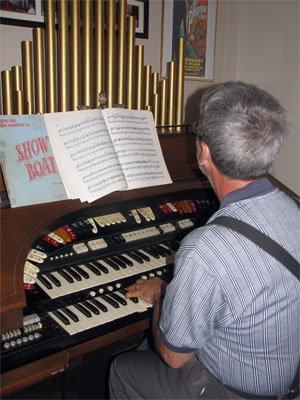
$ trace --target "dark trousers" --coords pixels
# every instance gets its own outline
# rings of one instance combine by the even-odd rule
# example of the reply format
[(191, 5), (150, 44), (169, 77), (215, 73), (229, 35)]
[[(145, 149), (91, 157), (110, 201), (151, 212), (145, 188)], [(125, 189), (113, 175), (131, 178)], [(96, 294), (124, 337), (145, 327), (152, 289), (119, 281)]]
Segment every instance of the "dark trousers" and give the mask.
[(140, 349), (119, 355), (115, 358), (111, 366), (110, 375), (110, 399), (117, 399), (205, 399), (241, 399), (243, 398), (231, 392), (217, 380), (207, 371), (196, 357), (179, 369), (174, 369), (165, 364), (157, 354), (150, 350), (140, 350)]

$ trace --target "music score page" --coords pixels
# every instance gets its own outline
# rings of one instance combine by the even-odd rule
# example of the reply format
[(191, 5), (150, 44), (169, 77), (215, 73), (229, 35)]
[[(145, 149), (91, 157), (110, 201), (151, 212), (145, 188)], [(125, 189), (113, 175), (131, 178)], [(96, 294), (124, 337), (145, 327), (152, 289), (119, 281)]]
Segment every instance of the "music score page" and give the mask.
[(116, 190), (131, 189), (164, 184), (172, 182), (166, 167), (162, 154), (152, 115), (149, 111), (140, 111), (115, 108), (102, 110), (98, 109), (63, 112), (44, 115), (46, 125), (51, 145), (60, 174), (69, 198), (78, 198), (82, 201), (91, 202)]

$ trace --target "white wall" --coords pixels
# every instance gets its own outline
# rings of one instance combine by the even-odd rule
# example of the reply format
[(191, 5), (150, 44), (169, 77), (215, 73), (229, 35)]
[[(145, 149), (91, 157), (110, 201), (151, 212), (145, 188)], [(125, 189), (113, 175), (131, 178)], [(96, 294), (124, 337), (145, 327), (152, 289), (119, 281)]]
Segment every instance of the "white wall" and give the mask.
[[(228, 80), (241, 80), (258, 85), (273, 94), (287, 110), (291, 118), (292, 135), (286, 142), (271, 172), (278, 179), (296, 193), (300, 195), (300, 172), (299, 161), (300, 157), (299, 108), (299, 0), (218, 0), (215, 62), (215, 82), (220, 82)], [(32, 29), (0, 25), (0, 70), (9, 69), (14, 65), (21, 65), (21, 40), (32, 40)], [(162, 0), (150, 0), (149, 21), (149, 40), (138, 39), (135, 44), (143, 44), (145, 47), (144, 64), (151, 64), (153, 72), (160, 72), (161, 32)], [(185, 81), (185, 122), (193, 122), (197, 117), (198, 112), (199, 92), (212, 82)]]

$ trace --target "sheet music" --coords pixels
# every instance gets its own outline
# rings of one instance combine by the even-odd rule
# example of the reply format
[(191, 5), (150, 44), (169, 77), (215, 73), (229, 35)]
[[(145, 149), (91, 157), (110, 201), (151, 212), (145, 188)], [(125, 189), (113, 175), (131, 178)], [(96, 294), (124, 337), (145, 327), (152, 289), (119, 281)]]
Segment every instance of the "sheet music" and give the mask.
[(101, 112), (98, 108), (94, 110), (74, 111), (44, 115), (45, 121), (54, 155), (69, 198), (75, 198), (79, 197), (81, 201), (86, 201), (91, 202), (116, 190), (120, 190), (127, 187), (125, 178), (123, 173), (111, 139)]
[(132, 189), (163, 184), (172, 183), (161, 150), (156, 129), (154, 123), (152, 112), (141, 110), (133, 110), (114, 108), (102, 109), (102, 113), (111, 136), (112, 141), (128, 185), (128, 189)]

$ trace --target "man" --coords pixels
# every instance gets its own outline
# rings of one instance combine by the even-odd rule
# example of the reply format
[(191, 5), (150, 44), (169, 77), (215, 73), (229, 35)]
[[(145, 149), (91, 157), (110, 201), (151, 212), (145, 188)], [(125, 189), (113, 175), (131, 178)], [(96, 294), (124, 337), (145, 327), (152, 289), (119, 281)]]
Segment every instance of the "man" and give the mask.
[[(153, 332), (156, 351), (136, 351), (122, 354), (115, 359), (111, 367), (110, 388), (111, 398), (184, 399), (204, 398), (208, 399), (271, 398), (286, 391), (290, 386), (296, 373), (299, 357), (300, 287), (298, 279), (275, 259), (246, 238), (224, 227), (216, 225), (198, 227), (184, 238), (176, 255), (173, 280), (167, 285), (157, 278), (146, 281), (139, 280), (128, 288), (127, 297), (139, 297), (153, 303)], [(254, 86), (238, 82), (229, 82), (211, 87), (205, 92), (200, 105), (200, 117), (196, 127), (197, 139), (197, 155), (200, 168), (210, 181), (220, 201), (220, 209), (209, 219), (211, 223), (217, 216), (225, 215), (247, 222), (274, 239), (299, 261), (300, 257), (299, 208), (296, 201), (272, 186), (266, 176), (288, 133), (287, 114), (272, 96)]]

